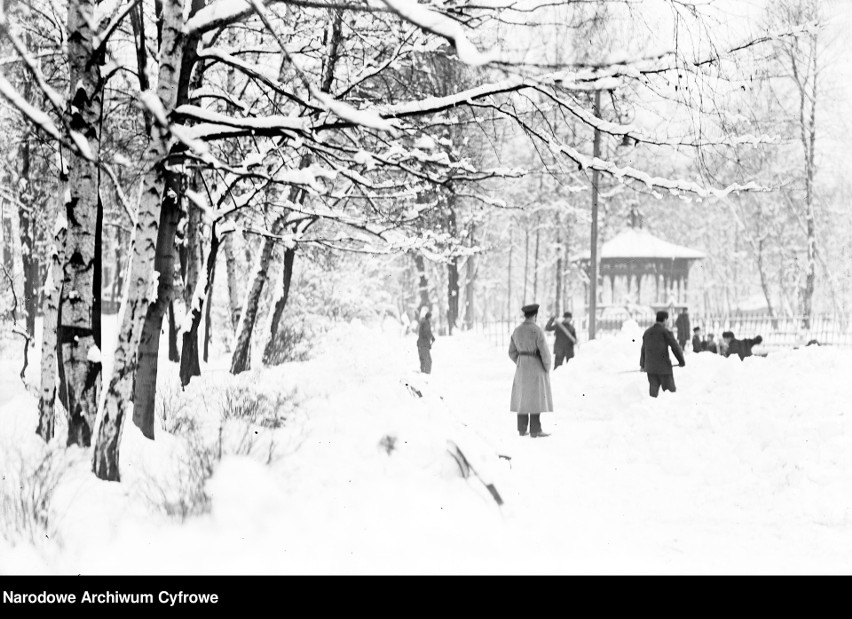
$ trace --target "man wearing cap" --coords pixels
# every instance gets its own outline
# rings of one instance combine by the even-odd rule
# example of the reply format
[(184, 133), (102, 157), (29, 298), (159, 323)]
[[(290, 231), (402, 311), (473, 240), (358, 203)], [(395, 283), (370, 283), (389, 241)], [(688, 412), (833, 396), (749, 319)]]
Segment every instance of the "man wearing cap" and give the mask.
[(693, 328), (693, 333), (692, 342), (693, 352), (697, 353), (706, 350), (707, 344), (701, 337), (701, 327), (697, 326)]
[(422, 372), (430, 375), (432, 363), (430, 350), (435, 338), (432, 333), (430, 319), (431, 321), (431, 311), (427, 311), (419, 323), (417, 346), (419, 355), (421, 371)]
[(574, 347), (577, 341), (576, 336), (576, 332), (572, 323), (572, 312), (565, 312), (563, 316), (563, 321), (557, 323), (555, 316), (551, 317), (548, 321), (545, 327), (545, 331), (555, 331), (554, 356), (555, 354), (554, 371), (562, 364), (563, 360), (567, 363), (574, 355)]
[(509, 356), (516, 365), (516, 369), (512, 388), (510, 410), (517, 414), (517, 427), (520, 437), (529, 433), (533, 438), (550, 436), (541, 427), (540, 414), (544, 412), (552, 412), (553, 408), (549, 372), (551, 368), (550, 353), (544, 332), (536, 323), (539, 304), (530, 304), (522, 308), (525, 319), (514, 331), (510, 339)]
[(675, 392), (676, 390), (671, 362), (669, 356), (670, 347), (682, 368), (686, 365), (681, 348), (671, 332), (665, 327), (669, 316), (667, 311), (658, 311), (656, 315), (656, 323), (644, 331), (640, 357), (640, 370), (647, 373), (650, 396), (656, 398), (661, 387), (665, 391)]

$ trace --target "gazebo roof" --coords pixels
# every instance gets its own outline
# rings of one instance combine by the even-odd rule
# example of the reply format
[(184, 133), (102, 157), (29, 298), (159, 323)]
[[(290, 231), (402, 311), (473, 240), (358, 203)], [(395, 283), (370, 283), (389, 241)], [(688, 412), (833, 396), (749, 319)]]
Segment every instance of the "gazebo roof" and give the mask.
[[(600, 259), (634, 259), (638, 258), (657, 259), (682, 259), (695, 260), (705, 258), (705, 253), (665, 241), (651, 234), (644, 229), (628, 228), (603, 244), (600, 253)], [(590, 252), (586, 251), (574, 259), (590, 260)]]

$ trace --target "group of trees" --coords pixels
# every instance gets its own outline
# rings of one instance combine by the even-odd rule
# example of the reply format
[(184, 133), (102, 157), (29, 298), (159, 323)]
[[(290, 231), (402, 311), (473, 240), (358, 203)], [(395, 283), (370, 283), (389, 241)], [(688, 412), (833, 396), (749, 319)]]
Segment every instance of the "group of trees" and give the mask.
[[(662, 195), (723, 202), (743, 191), (765, 188), (750, 171), (717, 180), (652, 154), (698, 150), (707, 158), (765, 144), (748, 123), (736, 127), (718, 121), (683, 84), (731, 83), (727, 58), (762, 44), (788, 45), (804, 32), (794, 18), (770, 35), (707, 50), (677, 48), (648, 54), (640, 45), (617, 58), (613, 32), (629, 33), (633, 7), (621, 1), (513, 3), (303, 0), (67, 0), (21, 0), (0, 4), (0, 93), (5, 101), (0, 127), (10, 146), (4, 160), (2, 200), (16, 208), (21, 247), (23, 336), (33, 339), (39, 298), (43, 321), (38, 433), (47, 441), (53, 437), (56, 391), (69, 420), (68, 445), (94, 446), (93, 470), (102, 479), (119, 480), (119, 441), (128, 412), (145, 435), (154, 438), (154, 409), (161, 333), (168, 320), (170, 359), (179, 360), (183, 385), (199, 374), (211, 331), (211, 297), (218, 266), (224, 262), (227, 291), (232, 373), (248, 370), (265, 289), (275, 287), (263, 352), (264, 363), (274, 360), (296, 267), (305, 255), (353, 253), (399, 256), (407, 288), (400, 310), (432, 305), (440, 298), (449, 331), (474, 320), (474, 298), (486, 298), (503, 285), (507, 258), (506, 305), (512, 302), (512, 269), (547, 261), (551, 267), (522, 279), (534, 292), (551, 286), (555, 312), (565, 303), (570, 253), (584, 236), (588, 213), (579, 198), (588, 188), (590, 170), (600, 171), (615, 219), (636, 196)], [(120, 292), (121, 312), (109, 376), (103, 376), (101, 319), (104, 288)], [(546, 34), (547, 53), (535, 52), (536, 36), (528, 37), (526, 53), (495, 45), (508, 32), (525, 31), (517, 24), (536, 25)], [(676, 122), (662, 130), (642, 120), (655, 99)], [(693, 7), (672, 0), (670, 11), (700, 21)], [(590, 155), (595, 130), (605, 138), (601, 157)], [(596, 114), (591, 103), (595, 92), (605, 92), (607, 104)], [(803, 216), (806, 232), (815, 218), (809, 197)], [(804, 102), (814, 86), (803, 76)]]

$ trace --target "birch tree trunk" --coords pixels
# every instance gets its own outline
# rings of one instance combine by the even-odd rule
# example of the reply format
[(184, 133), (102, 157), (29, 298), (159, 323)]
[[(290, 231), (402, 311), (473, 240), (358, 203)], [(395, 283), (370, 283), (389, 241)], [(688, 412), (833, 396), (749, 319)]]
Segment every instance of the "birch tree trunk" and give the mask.
[[(149, 304), (156, 298), (157, 274), (154, 269), (160, 212), (165, 184), (165, 172), (162, 162), (167, 153), (168, 129), (152, 122), (151, 138), (144, 154), (145, 172), (133, 247), (127, 294), (120, 313), (118, 340), (115, 351), (113, 371), (104, 401), (94, 454), (93, 470), (100, 479), (120, 481), (119, 460), (120, 443), (124, 422), (132, 399), (133, 379), (139, 345)], [(183, 52), (183, 0), (164, 0), (162, 7), (162, 38), (157, 95), (166, 112), (173, 110), (177, 100), (177, 89)]]
[[(179, 170), (164, 172), (164, 182), (167, 188), (162, 197), (156, 245), (155, 269), (158, 274), (157, 300), (148, 306), (138, 354), (138, 365), (135, 372), (134, 403), (133, 420), (147, 438), (154, 439), (156, 391), (161, 330), (164, 317), (176, 295), (175, 273), (178, 256), (175, 240), (181, 216), (180, 201), (183, 192), (183, 179)], [(164, 107), (168, 111), (189, 101), (188, 93), (197, 56), (195, 49), (198, 42), (197, 38), (179, 35), (172, 41), (166, 40), (166, 27), (164, 18), (159, 33), (161, 56), (165, 53), (173, 56), (175, 75), (172, 82), (176, 92), (168, 94), (173, 102), (172, 107)], [(177, 351), (177, 334), (174, 328), (174, 320), (169, 320), (169, 359), (177, 362), (180, 357)], [(189, 12), (190, 18), (205, 5), (203, 0), (192, 0)], [(176, 155), (185, 150), (183, 146), (175, 146), (171, 154)], [(169, 45), (180, 49), (169, 49)]]
[(36, 433), (48, 442), (53, 438), (55, 426), (55, 406), (57, 371), (57, 336), (58, 314), (62, 281), (62, 269), (66, 229), (65, 219), (61, 216), (57, 221), (54, 242), (51, 252), (51, 261), (44, 289), (43, 327), (41, 361), (41, 390), (39, 402), (39, 417)]
[[(98, 309), (95, 297), (101, 294), (95, 287), (99, 279), (95, 272), (99, 264), (96, 256), (99, 216), (98, 192), (99, 186), (98, 169), (95, 163), (74, 155), (68, 162), (68, 182), (65, 197), (67, 228), (58, 330), (60, 379), (65, 383), (65, 403), (69, 418), (68, 445), (90, 446), (96, 418), (101, 378), (100, 356), (97, 352), (93, 312)], [(92, 26), (95, 22), (95, 0), (72, 0), (69, 5), (67, 26), (70, 94), (69, 99), (69, 122), (78, 145), (87, 150), (93, 161), (98, 160), (100, 143), (99, 128), (102, 104), (102, 81), (100, 69), (103, 59), (95, 57)]]

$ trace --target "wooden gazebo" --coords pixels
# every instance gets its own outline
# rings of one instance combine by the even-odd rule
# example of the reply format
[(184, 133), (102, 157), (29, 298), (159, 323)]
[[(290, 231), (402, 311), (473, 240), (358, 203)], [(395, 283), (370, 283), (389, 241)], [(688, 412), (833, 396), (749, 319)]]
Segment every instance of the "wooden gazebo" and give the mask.
[[(674, 306), (678, 310), (688, 305), (688, 275), (693, 262), (705, 258), (702, 252), (665, 241), (640, 228), (630, 227), (602, 245), (600, 253), (597, 307), (601, 310), (611, 306), (642, 305), (657, 309)], [(586, 292), (586, 307), (589, 302), (589, 291), (590, 257), (588, 252), (577, 260), (587, 275)]]

